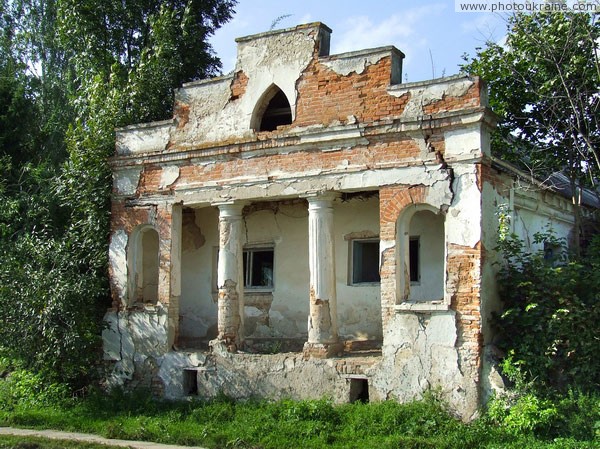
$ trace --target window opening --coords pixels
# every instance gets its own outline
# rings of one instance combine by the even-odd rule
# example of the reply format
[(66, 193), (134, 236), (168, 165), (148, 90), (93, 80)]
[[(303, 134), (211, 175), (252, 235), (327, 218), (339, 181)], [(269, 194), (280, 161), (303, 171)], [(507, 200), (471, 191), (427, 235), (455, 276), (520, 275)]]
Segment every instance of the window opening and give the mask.
[(409, 238), (409, 256), (410, 278), (410, 282), (420, 282), (420, 266), (419, 268), (420, 259), (419, 255), (420, 251), (420, 240), (418, 236), (414, 236)]
[(369, 392), (368, 379), (356, 378), (352, 378), (350, 381), (350, 387), (349, 402), (352, 403), (356, 402), (369, 403)]
[(183, 381), (184, 393), (189, 396), (194, 395), (198, 395), (198, 371), (193, 369), (184, 369), (183, 374)]
[(255, 249), (248, 249), (244, 250), (243, 258), (244, 266), (244, 288), (273, 288), (273, 278), (274, 256), (274, 252), (273, 248), (259, 248)]
[(274, 131), (279, 126), (292, 124), (292, 117), (290, 104), (285, 94), (280, 88), (269, 102), (267, 107), (263, 115), (260, 126), (259, 131)]
[(371, 283), (375, 283), (380, 282), (379, 265), (379, 240), (352, 240), (352, 284)]

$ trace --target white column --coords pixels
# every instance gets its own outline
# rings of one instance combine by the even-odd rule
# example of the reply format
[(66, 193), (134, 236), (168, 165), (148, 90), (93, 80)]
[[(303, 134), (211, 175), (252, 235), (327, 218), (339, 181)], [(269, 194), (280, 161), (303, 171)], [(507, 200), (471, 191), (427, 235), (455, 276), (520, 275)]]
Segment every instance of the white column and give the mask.
[(242, 214), (243, 204), (218, 204), (219, 212), (219, 246), (217, 283), (218, 287), (218, 342), (225, 344), (228, 351), (233, 352), (239, 348), (243, 341), (244, 293), (243, 252), (243, 227)]
[(336, 293), (333, 209), (334, 194), (307, 197), (309, 205), (309, 261), (310, 283), (310, 314), (308, 320), (308, 340), (304, 347), (304, 355), (318, 357), (327, 357), (341, 352), (342, 345), (339, 343), (336, 310)]

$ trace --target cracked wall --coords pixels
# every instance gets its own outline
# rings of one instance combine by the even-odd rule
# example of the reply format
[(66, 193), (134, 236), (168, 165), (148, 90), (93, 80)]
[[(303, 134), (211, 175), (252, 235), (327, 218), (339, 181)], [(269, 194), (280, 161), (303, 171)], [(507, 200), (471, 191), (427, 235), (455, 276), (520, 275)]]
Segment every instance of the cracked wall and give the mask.
[[(113, 307), (106, 316), (110, 326), (104, 334), (106, 357), (114, 363), (113, 383), (147, 384), (168, 397), (181, 397), (194, 378), (199, 396), (212, 397), (221, 390), (238, 398), (255, 396), (304, 398), (331, 395), (341, 402), (347, 399), (351, 376), (368, 380), (370, 398), (408, 400), (438, 386), (454, 409), (466, 418), (472, 417), (479, 403), (479, 386), (484, 332), (482, 312), (486, 284), (486, 244), (481, 232), (488, 208), (480, 165), (489, 155), (488, 125), (493, 123), (480, 79), (458, 76), (418, 83), (400, 84), (402, 53), (391, 47), (328, 56), (329, 28), (317, 23), (238, 39), (238, 61), (232, 75), (185, 85), (176, 92), (174, 120), (118, 130), (117, 156), (111, 161), (114, 177), (110, 262)], [(290, 341), (306, 342), (309, 311), (308, 212), (305, 198), (334, 191), (339, 198), (333, 202), (333, 233), (338, 330), (343, 341), (383, 341), (382, 356), (363, 360), (347, 358), (318, 361), (295, 354), (273, 356), (223, 353), (214, 345), (212, 353), (187, 352), (185, 348), (205, 347), (218, 333), (219, 315), (216, 270), (219, 239), (229, 232), (226, 226), (219, 228), (219, 210), (225, 204), (244, 205), (239, 233), (244, 246), (274, 248), (274, 290), (243, 292), (244, 304), (238, 325), (243, 323), (249, 349), (263, 343), (263, 349)], [(417, 210), (424, 211), (413, 227), (428, 227), (428, 213), (443, 223), (445, 262), (435, 262), (435, 277), (442, 279), (442, 288), (423, 285), (420, 296), (408, 280), (407, 241), (400, 237), (411, 233), (408, 217)], [(127, 253), (137, 226), (150, 225), (159, 232), (159, 292), (156, 306), (132, 304), (127, 294), (131, 275)], [(380, 236), (380, 285), (350, 285), (349, 249), (353, 238)], [(292, 107), (292, 123), (270, 132), (255, 132), (265, 92), (275, 85), (283, 90)], [(238, 276), (223, 276), (222, 294), (230, 281), (240, 284)], [(523, 207), (523, 222), (529, 220)]]
[[(306, 322), (308, 314), (308, 242), (307, 206), (304, 201), (257, 203), (247, 206), (244, 213), (243, 244), (248, 248), (273, 247), (275, 252), (274, 287), (272, 291), (246, 290), (244, 294), (245, 306), (245, 336), (254, 343), (273, 340), (280, 338), (294, 340), (301, 346), (306, 338)], [(194, 229), (200, 229), (205, 242), (201, 246), (195, 247), (189, 234), (190, 225), (183, 227), (182, 291), (180, 310), (180, 347), (207, 347), (208, 341), (216, 336), (217, 311), (216, 306), (216, 283), (214, 270), (218, 240), (218, 211), (214, 208), (194, 209)], [(378, 236), (378, 202), (376, 197), (334, 203), (334, 226), (338, 231), (335, 243), (337, 266), (336, 274), (338, 297), (339, 333), (344, 340), (381, 340), (380, 302), (378, 285), (350, 286), (348, 276), (349, 241), (344, 237), (357, 230), (364, 231), (373, 236)]]

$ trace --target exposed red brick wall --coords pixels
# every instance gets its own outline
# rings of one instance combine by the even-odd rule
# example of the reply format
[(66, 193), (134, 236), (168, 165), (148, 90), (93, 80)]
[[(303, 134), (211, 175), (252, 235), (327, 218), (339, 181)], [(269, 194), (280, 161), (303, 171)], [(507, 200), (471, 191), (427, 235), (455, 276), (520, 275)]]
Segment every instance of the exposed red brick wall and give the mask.
[(298, 94), (294, 126), (304, 126), (318, 124), (330, 124), (337, 120), (343, 123), (347, 122), (348, 116), (353, 115), (361, 122), (367, 122), (400, 115), (404, 109), (409, 97), (408, 93), (398, 98), (387, 93), (391, 75), (391, 57), (384, 57), (378, 63), (370, 65), (360, 75), (353, 72), (345, 76), (338, 74), (317, 60), (313, 61), (304, 72), (297, 84)]
[(478, 172), (478, 184), (481, 191), (483, 187), (483, 183), (488, 183), (492, 185), (497, 192), (501, 195), (508, 197), (513, 184), (512, 178), (487, 164), (477, 164)]
[(243, 96), (246, 90), (249, 78), (247, 76), (244, 72), (240, 70), (240, 71), (236, 72), (230, 86), (231, 94), (230, 101), (234, 101)]
[[(169, 304), (171, 298), (170, 289), (171, 249), (172, 221), (172, 207), (167, 205), (138, 207), (129, 207), (125, 205), (123, 201), (113, 201), (111, 209), (112, 220), (111, 221), (111, 230), (113, 233), (120, 230), (124, 230), (130, 240), (136, 227), (147, 224), (151, 225), (157, 230), (159, 237), (159, 285), (158, 298), (161, 303), (165, 304)], [(112, 268), (110, 268), (111, 280), (111, 295), (113, 302), (113, 307), (118, 308), (122, 307), (117, 289), (113, 282)]]
[(380, 268), (382, 312), (384, 323), (393, 312), (393, 307), (396, 303), (398, 285), (396, 279), (398, 242), (396, 240), (396, 224), (401, 213), (408, 205), (424, 203), (428, 193), (429, 188), (425, 186), (394, 186), (390, 187), (381, 188), (379, 193), (380, 205), (380, 239), (383, 241), (395, 241), (394, 247), (386, 250), (383, 254)]
[[(448, 254), (446, 265), (447, 276), (446, 289), (451, 295), (451, 308), (456, 311), (456, 317), (458, 336), (457, 347), (463, 361), (475, 369), (479, 367), (480, 361), (480, 352), (482, 347), (480, 286), (483, 251), (482, 245), (478, 243), (474, 248), (452, 244), (448, 244), (447, 249)], [(412, 204), (424, 203), (428, 194), (428, 187), (422, 186), (395, 186), (380, 189), (380, 236), (381, 240), (396, 241), (396, 224), (399, 216), (406, 207)], [(381, 267), (381, 281), (382, 311), (385, 323), (387, 316), (393, 313), (392, 307), (396, 302), (397, 292), (396, 277), (397, 241), (396, 247), (384, 252)]]
[[(370, 122), (397, 117), (402, 114), (411, 96), (410, 91), (398, 97), (388, 94), (387, 89), (390, 85), (391, 73), (391, 57), (388, 56), (369, 66), (360, 74), (353, 72), (345, 76), (339, 74), (325, 66), (322, 61), (314, 60), (305, 70), (297, 84), (298, 94), (294, 126), (304, 126), (318, 124), (328, 125), (335, 121), (346, 123), (349, 116), (354, 116), (360, 122)], [(479, 106), (481, 102), (481, 81), (475, 77), (475, 82), (463, 96), (445, 96), (439, 100), (423, 106), (424, 114), (432, 114)]]
[(181, 129), (185, 127), (185, 126), (189, 121), (190, 108), (189, 104), (184, 103), (179, 101), (175, 101), (173, 113), (176, 124), (177, 129)]
[[(202, 183), (215, 182), (225, 185), (233, 178), (267, 175), (275, 169), (290, 173), (296, 173), (300, 171), (321, 170), (331, 170), (347, 162), (350, 165), (362, 165), (366, 167), (373, 168), (380, 164), (399, 163), (411, 161), (420, 154), (420, 149), (415, 141), (406, 137), (387, 143), (379, 143), (366, 147), (357, 147), (349, 149), (324, 153), (313, 151), (303, 151), (284, 154), (278, 154), (248, 159), (241, 159), (236, 154), (223, 156), (213, 164), (204, 165), (196, 165), (189, 163), (180, 167), (180, 175), (176, 183), (169, 187), (174, 189), (183, 184), (201, 185)], [(159, 192), (162, 168), (156, 165), (146, 165), (143, 170), (140, 178), (137, 196)]]
[(424, 114), (433, 114), (458, 110), (470, 107), (476, 107), (481, 105), (481, 82), (479, 78), (475, 78), (474, 83), (463, 96), (445, 96), (440, 100), (424, 105), (423, 110)]
[(447, 289), (451, 294), (451, 308), (456, 311), (457, 333), (457, 346), (464, 362), (469, 364), (473, 368), (478, 368), (481, 362), (480, 356), (483, 343), (481, 313), (480, 289), (483, 248), (479, 242), (474, 248), (451, 244), (447, 245)]

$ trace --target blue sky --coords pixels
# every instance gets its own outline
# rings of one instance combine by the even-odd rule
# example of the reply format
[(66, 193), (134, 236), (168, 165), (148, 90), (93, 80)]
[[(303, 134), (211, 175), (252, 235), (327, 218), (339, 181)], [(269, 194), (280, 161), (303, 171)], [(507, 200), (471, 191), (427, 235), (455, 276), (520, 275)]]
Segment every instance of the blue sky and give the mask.
[(487, 39), (501, 41), (505, 33), (505, 23), (503, 17), (490, 13), (457, 13), (454, 9), (454, 0), (425, 1), (407, 0), (287, 0), (239, 0), (233, 20), (218, 30), (211, 40), (213, 47), (223, 63), (223, 72), (227, 73), (234, 68), (236, 52), (235, 38), (269, 30), (273, 21), (280, 16), (291, 14), (279, 22), (275, 29), (291, 27), (303, 23), (320, 21), (332, 28), (331, 49), (332, 54), (392, 44), (405, 53), (403, 80), (411, 82), (458, 73), (463, 52), (474, 56), (476, 47), (483, 46)]

